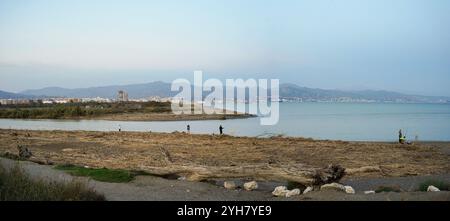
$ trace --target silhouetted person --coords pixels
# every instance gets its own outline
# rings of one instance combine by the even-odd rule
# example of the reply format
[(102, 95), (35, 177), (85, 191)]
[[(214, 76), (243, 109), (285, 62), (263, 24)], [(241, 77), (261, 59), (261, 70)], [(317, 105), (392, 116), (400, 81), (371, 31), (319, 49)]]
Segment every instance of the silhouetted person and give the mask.
[(402, 133), (402, 132), (401, 128), (398, 133), (399, 133), (399, 143), (402, 143), (404, 141), (403, 138), (404, 137)]
[(223, 133), (223, 129), (224, 129), (222, 125), (220, 125), (219, 128), (220, 135), (224, 134)]
[(191, 134), (190, 133), (190, 125), (188, 123), (187, 128), (187, 133)]

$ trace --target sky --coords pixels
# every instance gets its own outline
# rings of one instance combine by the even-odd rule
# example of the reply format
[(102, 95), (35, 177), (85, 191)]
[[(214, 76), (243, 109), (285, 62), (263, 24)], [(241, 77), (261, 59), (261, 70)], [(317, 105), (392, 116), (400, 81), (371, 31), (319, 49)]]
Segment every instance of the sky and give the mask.
[(71, 88), (153, 82), (159, 80), (169, 82), (177, 78), (192, 78), (194, 70), (203, 70), (205, 78), (277, 78), (282, 83), (293, 83), (303, 86), (328, 89), (361, 90), (365, 89), (388, 90), (413, 94), (450, 96), (450, 8), (450, 0), (302, 0), (248, 0), (244, 1), (228, 0), (166, 0), (162, 1), (112, 0), (0, 0), (0, 90), (19, 92), (23, 90), (54, 86)]

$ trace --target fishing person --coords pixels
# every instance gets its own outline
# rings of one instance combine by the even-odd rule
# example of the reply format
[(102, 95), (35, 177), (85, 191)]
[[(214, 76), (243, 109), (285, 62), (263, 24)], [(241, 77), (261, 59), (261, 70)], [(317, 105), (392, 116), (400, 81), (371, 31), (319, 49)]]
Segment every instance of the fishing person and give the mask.
[(220, 135), (223, 135), (223, 129), (224, 129), (222, 125), (220, 125), (219, 128)]

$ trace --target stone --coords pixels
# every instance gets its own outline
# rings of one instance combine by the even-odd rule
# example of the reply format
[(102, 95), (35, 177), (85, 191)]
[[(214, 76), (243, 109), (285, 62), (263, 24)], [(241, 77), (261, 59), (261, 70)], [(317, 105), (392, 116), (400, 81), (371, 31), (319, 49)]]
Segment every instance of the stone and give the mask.
[(303, 193), (304, 194), (308, 193), (313, 191), (314, 189), (314, 188), (310, 186), (306, 188)]
[(225, 181), (224, 183), (224, 187), (225, 189), (229, 189), (231, 190), (236, 189), (237, 186), (236, 185), (234, 181)]
[(345, 192), (348, 194), (355, 194), (355, 191), (353, 187), (349, 186), (344, 186), (345, 188)]
[(283, 196), (287, 196), (286, 195), (288, 191), (286, 186), (280, 186), (276, 187), (272, 193), (272, 195), (279, 197)]
[(288, 197), (288, 198), (293, 196), (300, 195), (301, 192), (300, 189), (294, 189), (292, 190), (287, 192), (285, 196)]
[(331, 190), (343, 192), (346, 192), (346, 189), (344, 185), (337, 183), (329, 183), (331, 184), (326, 184), (321, 186), (320, 190)]
[(364, 191), (364, 194), (375, 194), (375, 191), (371, 190), (367, 191)]
[(258, 188), (258, 185), (256, 181), (250, 181), (252, 182), (248, 182), (244, 184), (244, 189), (248, 191), (250, 191), (254, 190)]
[(440, 191), (437, 187), (430, 185), (429, 187), (428, 185), (427, 192), (439, 192)]

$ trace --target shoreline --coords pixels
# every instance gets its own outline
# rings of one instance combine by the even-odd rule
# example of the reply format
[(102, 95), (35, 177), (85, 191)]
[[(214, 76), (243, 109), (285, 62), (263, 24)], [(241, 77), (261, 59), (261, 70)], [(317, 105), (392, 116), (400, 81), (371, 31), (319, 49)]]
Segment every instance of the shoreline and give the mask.
[[(299, 139), (310, 140), (314, 141), (347, 142), (358, 143), (391, 144), (399, 144), (397, 140), (354, 140), (332, 139), (318, 139), (309, 137), (295, 136), (289, 136), (274, 134), (271, 136), (240, 136), (224, 133), (223, 136), (238, 138), (244, 138), (267, 139), (274, 138)], [(0, 125), (0, 131), (10, 130), (11, 131), (25, 131), (48, 132), (83, 132), (90, 133), (103, 132), (110, 133), (117, 132), (117, 130), (85, 130), (45, 129), (30, 129), (8, 128), (2, 128)], [(168, 134), (179, 133), (188, 134), (184, 131), (179, 131), (177, 130), (169, 132), (148, 131), (128, 130), (122, 130), (122, 132), (131, 133), (141, 133), (164, 134)], [(420, 140), (412, 143), (412, 145), (417, 144), (429, 144), (450, 143), (450, 140)], [(219, 136), (219, 134), (211, 133), (201, 133), (191, 132), (190, 135), (200, 135)], [(49, 119), (17, 119), (20, 120), (27, 120), (34, 121), (47, 120), (51, 120)], [(55, 119), (55, 121), (81, 121), (85, 119), (75, 120)], [(129, 122), (127, 121), (121, 121), (117, 120), (116, 122)], [(99, 121), (111, 121), (109, 120), (103, 120), (99, 119)], [(188, 120), (191, 121), (203, 121), (201, 120)], [(166, 121), (154, 121), (157, 122), (168, 122)], [(408, 144), (404, 144), (402, 145), (408, 146)], [(227, 119), (230, 120), (236, 120), (234, 119)]]
[(258, 117), (257, 115), (238, 113), (240, 114), (190, 114), (188, 115), (184, 114), (180, 115), (170, 114), (147, 114), (140, 113), (136, 114), (123, 114), (109, 115), (94, 117), (82, 117), (60, 118), (54, 118), (56, 119), (48, 118), (0, 118), (6, 120), (48, 120), (63, 121), (100, 120), (108, 121), (139, 122), (156, 122), (179, 121), (192, 121), (215, 120), (223, 120), (244, 119)]

